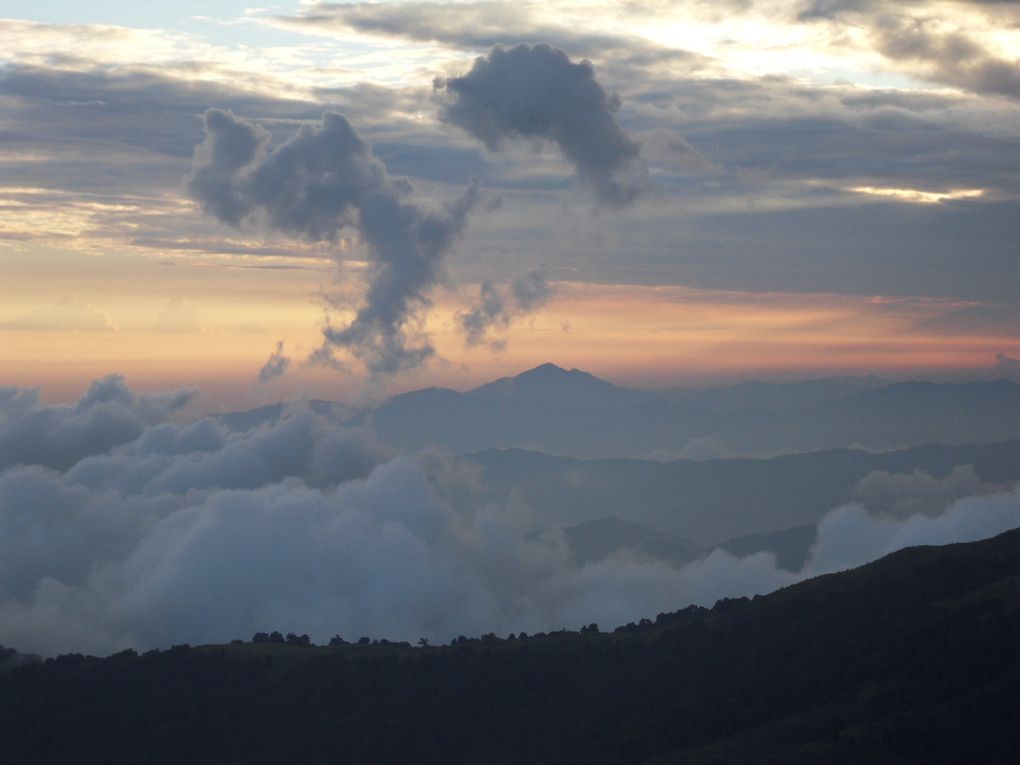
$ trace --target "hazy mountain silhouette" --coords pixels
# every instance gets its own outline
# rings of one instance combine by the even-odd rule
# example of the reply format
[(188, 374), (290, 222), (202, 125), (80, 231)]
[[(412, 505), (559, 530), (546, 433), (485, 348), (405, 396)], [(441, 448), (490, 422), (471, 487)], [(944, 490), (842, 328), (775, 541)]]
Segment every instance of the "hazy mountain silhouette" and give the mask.
[(876, 376), (846, 377), (820, 378), (794, 382), (772, 383), (759, 380), (752, 380), (736, 384), (696, 389), (677, 388), (665, 392), (670, 400), (680, 403), (686, 403), (714, 411), (737, 411), (744, 410), (785, 411), (832, 402), (889, 385), (888, 381)]
[(469, 391), (465, 395), (472, 398), (498, 402), (510, 402), (517, 406), (529, 404), (568, 406), (595, 411), (602, 411), (631, 405), (650, 399), (649, 393), (620, 387), (578, 369), (566, 370), (550, 363), (546, 363), (513, 377), (504, 377)]
[[(645, 391), (617, 386), (583, 371), (544, 364), (516, 376), (502, 378), (465, 392), (444, 388), (428, 388), (397, 395), (370, 409), (324, 401), (310, 401), (308, 406), (342, 424), (371, 427), (387, 446), (407, 453), (434, 446), (456, 454), (495, 448), (520, 448), (579, 458), (630, 457), (662, 459), (756, 456), (851, 447), (885, 450), (932, 443), (967, 444), (1020, 438), (1020, 384), (1008, 381), (949, 384), (914, 382), (888, 384), (876, 377), (819, 379), (788, 383), (753, 382), (695, 390)], [(218, 419), (233, 430), (244, 430), (275, 421), (285, 409), (281, 403), (256, 409), (220, 415)]]
[(737, 459), (663, 462), (625, 459), (585, 460), (522, 450), (485, 450), (464, 458), (482, 468), (481, 484), (494, 500), (505, 501), (515, 492), (545, 525), (573, 525), (608, 516), (615, 516), (686, 538), (703, 547), (718, 545), (735, 538), (813, 525), (832, 509), (850, 500), (853, 486), (874, 471), (908, 475), (917, 469), (937, 478), (947, 476), (957, 465), (971, 465), (982, 482), (1007, 485), (1020, 481), (1020, 440), (982, 445), (930, 445), (880, 454), (846, 449), (793, 454), (767, 459)]
[(619, 387), (584, 372), (546, 364), (515, 377), (504, 378), (464, 393), (436, 387), (395, 396), (364, 416), (386, 444), (404, 451), (436, 446), (458, 453), (494, 448), (523, 448), (579, 457), (683, 456), (693, 442), (710, 442), (721, 453), (739, 454), (818, 450), (859, 445), (886, 448), (934, 443), (979, 443), (1020, 437), (1020, 385), (1007, 381), (956, 384), (910, 383), (883, 384), (876, 378), (836, 378), (784, 384), (753, 383), (694, 391), (641, 391)]

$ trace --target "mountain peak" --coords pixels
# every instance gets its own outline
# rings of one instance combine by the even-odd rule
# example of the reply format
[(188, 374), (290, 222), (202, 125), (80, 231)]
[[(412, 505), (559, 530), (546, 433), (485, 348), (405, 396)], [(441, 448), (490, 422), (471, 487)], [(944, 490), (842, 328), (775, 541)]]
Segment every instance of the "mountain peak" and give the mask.
[(567, 370), (551, 362), (548, 362), (516, 375), (513, 379), (521, 381), (528, 380), (537, 380), (548, 381), (574, 379), (590, 379), (599, 380), (599, 382), (605, 382), (586, 372), (576, 369)]
[(545, 363), (512, 377), (504, 377), (477, 388), (468, 394), (474, 397), (560, 405), (567, 405), (583, 408), (610, 408), (633, 403), (643, 398), (643, 394), (619, 387), (582, 370), (574, 369), (567, 370), (553, 363)]
[(551, 362), (546, 362), (522, 373), (518, 376), (537, 374), (545, 374), (568, 373), (565, 369)]

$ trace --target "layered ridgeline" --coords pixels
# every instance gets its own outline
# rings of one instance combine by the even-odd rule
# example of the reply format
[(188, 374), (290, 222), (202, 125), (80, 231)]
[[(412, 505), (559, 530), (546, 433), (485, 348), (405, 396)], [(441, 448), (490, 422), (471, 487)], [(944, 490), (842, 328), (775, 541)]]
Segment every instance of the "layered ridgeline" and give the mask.
[(959, 444), (997, 441), (1020, 437), (1020, 384), (1006, 380), (952, 384), (920, 382), (889, 383), (873, 377), (824, 379), (785, 384), (759, 382), (699, 390), (647, 391), (621, 388), (587, 373), (546, 364), (512, 378), (505, 378), (466, 392), (435, 388), (398, 395), (363, 416), (386, 443), (406, 451), (434, 445), (456, 453), (495, 448), (519, 448), (577, 457), (652, 457), (661, 459), (767, 455), (791, 451), (823, 450), (857, 445), (873, 450), (937, 443)]
[(719, 601), (712, 609), (692, 607), (606, 633), (592, 625), (579, 632), (461, 638), (444, 647), (399, 645), (380, 641), (322, 647), (265, 642), (121, 653), (102, 660), (73, 655), (21, 666), (0, 677), (0, 748), (6, 761), (41, 763), (479, 763), (620, 763), (1015, 762), (1020, 753), (1020, 651), (1020, 530), (982, 542), (906, 549), (858, 569), (812, 579), (761, 598)]
[[(408, 453), (433, 446), (453, 453), (514, 448), (582, 458), (649, 458), (659, 460), (773, 456), (790, 452), (851, 448), (880, 451), (934, 443), (957, 444), (982, 443), (1020, 438), (1020, 384), (1007, 380), (960, 383), (888, 382), (876, 377), (827, 378), (787, 383), (750, 382), (702, 389), (642, 390), (620, 387), (581, 370), (566, 370), (548, 363), (513, 377), (503, 378), (465, 392), (433, 387), (395, 396), (377, 406), (357, 411), (331, 402), (315, 401), (310, 406), (352, 425), (368, 425), (390, 447)], [(246, 428), (274, 420), (285, 410), (280, 404), (221, 417), (231, 427)]]
[(1020, 478), (1020, 439), (983, 445), (932, 445), (877, 454), (858, 450), (836, 450), (788, 455), (766, 459), (679, 460), (664, 462), (649, 460), (582, 460), (520, 450), (489, 450), (465, 456), (464, 461), (481, 468), (480, 482), (489, 497), (503, 499), (515, 493), (542, 520), (569, 526), (613, 515), (689, 538), (705, 548), (739, 537), (814, 524), (839, 505), (851, 501), (901, 516), (917, 511), (936, 512), (952, 499), (1010, 489)]

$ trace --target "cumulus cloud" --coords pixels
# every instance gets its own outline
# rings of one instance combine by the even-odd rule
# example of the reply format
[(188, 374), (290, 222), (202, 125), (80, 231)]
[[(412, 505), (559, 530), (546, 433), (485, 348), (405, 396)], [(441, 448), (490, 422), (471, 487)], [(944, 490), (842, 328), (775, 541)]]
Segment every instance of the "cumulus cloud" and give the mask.
[(2, 325), (4, 329), (32, 331), (113, 331), (118, 328), (107, 314), (89, 304), (69, 295), (63, 297), (57, 304), (49, 308), (40, 309), (15, 317)]
[(936, 478), (923, 471), (915, 470), (909, 474), (894, 474), (881, 471), (872, 472), (856, 484), (851, 492), (851, 498), (876, 513), (896, 516), (902, 518), (918, 514), (933, 516), (941, 514), (953, 501), (970, 496), (994, 493), (1005, 487), (983, 482), (970, 465), (958, 465), (944, 478)]
[(39, 391), (12, 387), (0, 387), (0, 469), (17, 464), (34, 464), (64, 470), (86, 456), (102, 453), (118, 445), (132, 441), (140, 436), (148, 425), (160, 422), (183, 407), (194, 395), (194, 390), (157, 394), (137, 394), (128, 389), (120, 375), (112, 375), (94, 382), (78, 401), (69, 405), (45, 405), (39, 399)]
[(188, 190), (206, 212), (235, 227), (255, 218), (268, 228), (313, 241), (335, 242), (344, 229), (354, 229), (367, 246), (372, 264), (371, 282), (353, 320), (345, 326), (325, 326), (322, 345), (312, 360), (339, 366), (336, 351), (345, 352), (361, 360), (372, 375), (387, 375), (419, 365), (435, 354), (432, 345), (412, 327), (420, 309), (428, 305), (427, 293), (441, 274), (444, 257), (462, 231), (479, 194), (475, 184), (441, 212), (425, 212), (404, 199), (411, 189), (407, 183), (390, 179), (385, 168), (343, 115), (327, 112), (318, 126), (306, 126), (274, 149), (267, 148), (268, 134), (264, 129), (225, 110), (211, 109), (204, 116), (206, 139), (196, 150)]
[(545, 303), (553, 290), (542, 274), (532, 270), (501, 288), (486, 280), (480, 286), (478, 300), (470, 309), (459, 316), (460, 328), (464, 333), (467, 344), (473, 346), (487, 343), (494, 348), (501, 348), (505, 344), (503, 340), (486, 341), (487, 333), (492, 329), (506, 330), (515, 319), (533, 311)]
[(497, 152), (505, 141), (519, 139), (546, 140), (555, 144), (574, 167), (579, 183), (590, 191), (599, 204), (614, 207), (628, 206), (646, 186), (646, 170), (639, 160), (641, 147), (619, 125), (615, 116), (620, 104), (617, 96), (607, 94), (595, 78), (593, 65), (586, 61), (574, 64), (563, 51), (544, 44), (519, 45), (509, 49), (495, 47), (487, 56), (476, 59), (472, 69), (464, 76), (436, 80), (436, 88), (450, 96), (440, 115), (446, 122), (457, 125), (484, 143), (490, 151)]
[(921, 513), (904, 518), (897, 518), (870, 513), (860, 505), (846, 505), (831, 512), (819, 523), (816, 538), (802, 576), (814, 576), (860, 565), (907, 547), (921, 545), (936, 545), (980, 540), (1020, 526), (1020, 485), (1011, 492), (961, 499), (951, 505), (944, 513), (933, 516)]
[(259, 372), (258, 377), (259, 382), (265, 384), (284, 375), (288, 369), (290, 364), (290, 358), (284, 355), (283, 351), (284, 347), (284, 340), (277, 341), (276, 349), (271, 354)]

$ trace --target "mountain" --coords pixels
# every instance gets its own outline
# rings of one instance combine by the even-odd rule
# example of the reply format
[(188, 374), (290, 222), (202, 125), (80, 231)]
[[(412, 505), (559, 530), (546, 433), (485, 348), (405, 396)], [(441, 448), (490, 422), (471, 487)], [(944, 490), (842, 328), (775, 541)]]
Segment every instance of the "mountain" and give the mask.
[(6, 648), (0, 644), (0, 676), (8, 674), (16, 668), (41, 661), (40, 657), (34, 654), (22, 654), (11, 648)]
[(16, 669), (0, 679), (0, 743), (6, 762), (52, 763), (379, 763), (452, 764), (567, 763), (668, 765), (674, 763), (1013, 763), (1020, 755), (1020, 651), (1020, 529), (981, 542), (904, 550), (858, 569), (813, 579), (760, 598), (719, 601), (712, 609), (690, 607), (606, 634), (593, 625), (583, 630), (502, 639), (489, 635), (439, 648), (383, 643), (322, 648), (267, 643), (175, 648), (138, 655), (128, 651), (103, 659), (71, 655)]
[(663, 462), (625, 459), (584, 460), (523, 450), (488, 450), (468, 455), (462, 459), (481, 468), (480, 483), (489, 499), (505, 503), (512, 495), (519, 497), (546, 526), (572, 525), (612, 516), (681, 536), (704, 548), (718, 545), (734, 538), (815, 524), (830, 510), (853, 499), (853, 489), (860, 481), (874, 472), (907, 475), (920, 470), (936, 478), (945, 478), (959, 465), (973, 466), (976, 477), (986, 484), (1010, 486), (1020, 480), (1020, 440), (980, 445), (930, 445), (882, 453), (843, 449), (785, 455), (767, 459), (735, 459)]
[(645, 392), (620, 387), (578, 369), (565, 370), (551, 363), (546, 363), (516, 376), (502, 378), (469, 391), (465, 395), (472, 398), (495, 402), (509, 403), (518, 406), (528, 404), (564, 406), (593, 411), (602, 411), (632, 405), (655, 397)]
[(792, 572), (800, 572), (808, 559), (811, 548), (816, 539), (817, 526), (809, 524), (768, 532), (748, 534), (730, 539), (718, 546), (737, 557), (745, 557), (758, 552), (770, 552), (774, 554), (779, 567)]
[(724, 412), (747, 410), (776, 411), (789, 411), (839, 400), (889, 385), (888, 381), (875, 376), (823, 378), (783, 383), (772, 383), (759, 380), (752, 380), (732, 385), (717, 386), (694, 390), (676, 389), (667, 392), (670, 400), (698, 406), (705, 409)]
[[(653, 458), (661, 460), (753, 456), (853, 447), (883, 450), (933, 443), (965, 444), (1020, 439), (1020, 385), (1007, 381), (946, 384), (912, 382), (888, 384), (878, 378), (830, 378), (790, 383), (752, 382), (699, 390), (647, 391), (620, 387), (583, 371), (545, 364), (512, 377), (505, 377), (465, 392), (434, 387), (397, 395), (372, 408), (358, 408), (326, 401), (308, 401), (308, 407), (340, 424), (372, 427), (386, 445), (403, 453), (434, 447), (457, 454), (492, 449), (525, 449), (581, 458)], [(284, 410), (282, 403), (248, 411), (219, 415), (218, 420), (233, 430), (247, 430), (275, 420)]]
[(781, 384), (757, 382), (698, 391), (643, 391), (619, 387), (578, 369), (567, 371), (549, 363), (513, 377), (503, 378), (465, 393), (447, 389), (428, 389), (395, 396), (364, 416), (385, 443), (398, 450), (413, 451), (434, 445), (457, 454), (493, 448), (519, 448), (577, 457), (684, 457), (700, 445), (716, 456), (766, 454), (862, 446), (885, 449), (933, 443), (976, 443), (1020, 438), (1020, 385), (1007, 381), (958, 384), (906, 383), (885, 384), (876, 378), (838, 378)]

